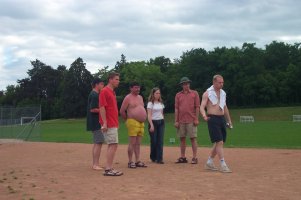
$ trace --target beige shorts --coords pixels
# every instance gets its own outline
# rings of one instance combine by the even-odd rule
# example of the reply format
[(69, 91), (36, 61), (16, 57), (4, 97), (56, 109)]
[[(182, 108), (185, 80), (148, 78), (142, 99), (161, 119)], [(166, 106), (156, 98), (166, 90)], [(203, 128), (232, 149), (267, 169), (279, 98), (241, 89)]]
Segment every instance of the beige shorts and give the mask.
[(188, 137), (192, 138), (196, 138), (197, 136), (197, 127), (196, 125), (195, 127), (193, 123), (185, 123), (183, 124), (179, 124), (179, 128), (177, 130), (177, 135), (179, 138), (188, 136)]
[(119, 140), (118, 142), (118, 128), (108, 128), (107, 132), (103, 133), (105, 140), (107, 144), (118, 144)]

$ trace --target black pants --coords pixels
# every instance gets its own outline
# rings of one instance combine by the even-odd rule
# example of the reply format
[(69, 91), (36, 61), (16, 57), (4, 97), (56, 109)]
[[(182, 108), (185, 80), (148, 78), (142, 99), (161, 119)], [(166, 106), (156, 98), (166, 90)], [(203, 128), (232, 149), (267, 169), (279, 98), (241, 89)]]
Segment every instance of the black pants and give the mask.
[(151, 144), (150, 145), (150, 159), (153, 161), (159, 162), (163, 160), (163, 146), (164, 136), (164, 132), (165, 126), (163, 118), (162, 120), (152, 120), (154, 127), (154, 132), (149, 132)]

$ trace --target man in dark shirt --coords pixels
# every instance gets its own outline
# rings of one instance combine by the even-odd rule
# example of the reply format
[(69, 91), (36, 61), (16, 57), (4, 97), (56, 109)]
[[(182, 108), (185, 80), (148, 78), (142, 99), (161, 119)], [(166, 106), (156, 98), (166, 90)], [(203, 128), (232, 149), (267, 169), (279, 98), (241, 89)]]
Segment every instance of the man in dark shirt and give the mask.
[(87, 114), (87, 131), (91, 131), (93, 135), (93, 141), (92, 154), (93, 162), (92, 169), (97, 170), (102, 170), (102, 169), (99, 164), (100, 154), (102, 145), (104, 142), (104, 137), (102, 132), (101, 131), (101, 127), (99, 121), (99, 93), (102, 89), (104, 87), (104, 83), (101, 79), (97, 78), (92, 81), (92, 88), (93, 88), (89, 95), (88, 99)]

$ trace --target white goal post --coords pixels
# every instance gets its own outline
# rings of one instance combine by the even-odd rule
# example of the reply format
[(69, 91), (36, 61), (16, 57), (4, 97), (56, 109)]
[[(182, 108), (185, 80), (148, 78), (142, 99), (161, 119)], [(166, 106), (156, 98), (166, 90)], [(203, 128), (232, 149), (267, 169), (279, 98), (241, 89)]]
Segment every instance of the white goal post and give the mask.
[(28, 124), (29, 123), (33, 123), (31, 122), (35, 121), (35, 117), (21, 117), (20, 122), (21, 125)]
[(254, 121), (254, 116), (240, 116), (240, 122), (244, 123), (247, 122), (254, 122), (255, 120)]
[(301, 122), (301, 115), (293, 115), (293, 122)]

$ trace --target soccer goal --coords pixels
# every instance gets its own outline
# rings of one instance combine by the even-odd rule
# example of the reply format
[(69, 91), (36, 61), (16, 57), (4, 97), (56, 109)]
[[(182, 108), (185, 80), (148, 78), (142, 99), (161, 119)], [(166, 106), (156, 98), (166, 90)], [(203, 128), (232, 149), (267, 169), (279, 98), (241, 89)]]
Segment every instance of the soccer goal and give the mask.
[(40, 141), (40, 136), (41, 106), (31, 106), (29, 107), (0, 107), (0, 139), (7, 139), (27, 141)]
[(36, 117), (21, 117), (20, 120), (20, 125), (26, 125), (26, 124), (34, 122), (35, 118)]
[(301, 115), (293, 115), (293, 122), (301, 122)]
[(240, 116), (240, 121), (241, 123), (245, 123), (252, 122), (252, 124), (255, 120), (254, 121), (254, 116)]

